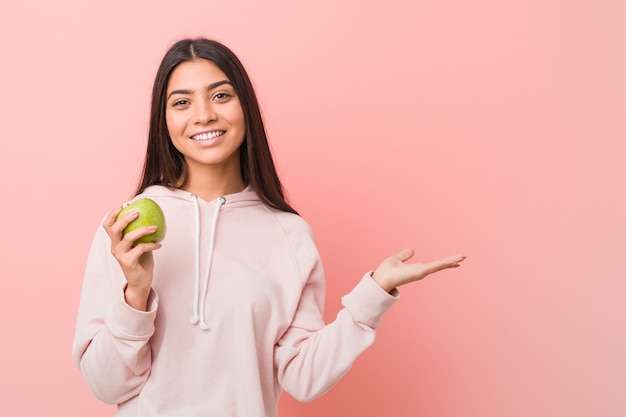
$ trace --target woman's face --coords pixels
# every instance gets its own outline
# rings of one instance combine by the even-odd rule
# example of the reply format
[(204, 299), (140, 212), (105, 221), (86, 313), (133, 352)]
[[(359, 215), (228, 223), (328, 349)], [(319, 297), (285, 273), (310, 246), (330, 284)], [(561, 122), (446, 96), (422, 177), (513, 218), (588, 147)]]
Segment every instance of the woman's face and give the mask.
[(201, 60), (185, 62), (177, 66), (171, 74), (166, 91), (166, 124), (173, 144), (183, 155), (191, 173), (207, 167), (214, 167), (240, 175), (239, 149), (245, 138), (245, 122), (242, 107), (231, 83), (224, 73), (214, 64), (207, 60)]

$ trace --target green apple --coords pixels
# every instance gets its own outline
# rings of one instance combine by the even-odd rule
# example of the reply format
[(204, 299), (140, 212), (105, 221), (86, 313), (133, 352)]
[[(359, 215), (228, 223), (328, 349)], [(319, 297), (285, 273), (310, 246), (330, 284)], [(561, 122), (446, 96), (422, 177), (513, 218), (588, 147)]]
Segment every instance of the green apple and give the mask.
[(133, 243), (133, 247), (141, 243), (160, 242), (164, 239), (166, 232), (166, 226), (165, 217), (161, 208), (154, 200), (147, 198), (141, 198), (126, 205), (117, 216), (116, 220), (122, 216), (134, 210), (138, 210), (139, 214), (138, 217), (126, 226), (123, 231), (123, 235), (143, 226), (149, 226), (156, 225), (157, 229), (154, 233), (144, 236), (138, 239)]

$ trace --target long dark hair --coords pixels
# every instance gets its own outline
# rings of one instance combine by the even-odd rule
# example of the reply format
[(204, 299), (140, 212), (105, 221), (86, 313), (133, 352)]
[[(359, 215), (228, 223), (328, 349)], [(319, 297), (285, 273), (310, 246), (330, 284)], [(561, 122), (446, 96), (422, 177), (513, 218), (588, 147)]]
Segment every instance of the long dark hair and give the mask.
[(246, 127), (246, 134), (240, 150), (240, 158), (241, 174), (244, 182), (251, 185), (262, 201), (272, 208), (298, 214), (287, 202), (272, 157), (257, 98), (247, 72), (238, 58), (232, 51), (221, 43), (203, 38), (179, 40), (167, 51), (158, 69), (153, 87), (147, 149), (143, 171), (136, 195), (142, 192), (149, 186), (154, 185), (181, 188), (188, 183), (188, 169), (183, 156), (174, 146), (169, 137), (165, 118), (166, 100), (166, 90), (172, 71), (182, 63), (202, 59), (208, 60), (217, 66), (231, 82), (242, 106)]

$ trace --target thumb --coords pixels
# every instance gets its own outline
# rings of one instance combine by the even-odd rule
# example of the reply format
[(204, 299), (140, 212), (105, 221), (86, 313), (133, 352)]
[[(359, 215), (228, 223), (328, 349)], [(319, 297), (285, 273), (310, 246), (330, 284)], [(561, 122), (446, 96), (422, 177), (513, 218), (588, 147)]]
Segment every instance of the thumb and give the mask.
[(398, 253), (396, 256), (398, 258), (403, 262), (407, 261), (408, 260), (414, 256), (414, 250), (411, 248), (406, 248)]

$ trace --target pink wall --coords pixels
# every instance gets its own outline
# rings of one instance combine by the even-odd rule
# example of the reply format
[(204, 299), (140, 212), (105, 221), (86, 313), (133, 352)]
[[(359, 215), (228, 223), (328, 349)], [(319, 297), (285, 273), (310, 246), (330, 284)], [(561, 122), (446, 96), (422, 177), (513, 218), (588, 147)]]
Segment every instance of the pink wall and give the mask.
[(112, 416), (112, 409), (93, 398), (71, 361), (70, 350), (85, 257), (100, 216), (132, 193), (142, 160), (151, 82), (158, 62), (170, 42), (184, 35), (204, 35), (226, 42), (242, 57), (258, 89), (279, 167), (293, 201), (314, 228), (328, 272), (328, 320), (338, 312), (341, 295), (350, 290), (363, 272), (404, 246), (413, 245), (424, 260), (462, 251), (470, 256), (462, 267), (403, 289), (401, 302), (386, 317), (377, 342), (329, 394), (309, 404), (300, 404), (285, 396), (281, 404), (282, 416), (440, 417), (626, 416), (626, 283), (624, 269), (626, 226), (625, 180), (626, 176), (626, 4), (623, 0), (571, 1), (430, 0), (413, 2), (323, 0), (310, 5), (293, 1), (177, 1), (175, 7), (146, 0), (97, 2), (62, 0), (54, 2), (3, 2), (0, 8), (2, 177), (0, 291), (0, 415)]

